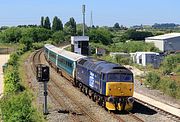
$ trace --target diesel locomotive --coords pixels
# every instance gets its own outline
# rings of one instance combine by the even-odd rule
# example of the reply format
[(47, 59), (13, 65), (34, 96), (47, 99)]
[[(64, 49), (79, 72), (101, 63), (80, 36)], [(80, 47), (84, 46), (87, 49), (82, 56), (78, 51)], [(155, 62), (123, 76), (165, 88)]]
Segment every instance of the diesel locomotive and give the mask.
[(127, 110), (131, 110), (133, 107), (134, 98), (133, 100), (134, 84), (133, 73), (128, 69), (121, 65), (97, 59), (94, 58), (81, 55), (61, 49), (52, 45), (48, 44), (47, 43), (44, 47), (44, 53), (46, 60), (50, 63), (52, 67), (56, 68), (57, 72), (58, 72), (64, 77), (65, 77), (70, 80), (73, 84), (73, 85), (77, 87), (94, 101), (109, 110), (120, 110), (118, 111)]

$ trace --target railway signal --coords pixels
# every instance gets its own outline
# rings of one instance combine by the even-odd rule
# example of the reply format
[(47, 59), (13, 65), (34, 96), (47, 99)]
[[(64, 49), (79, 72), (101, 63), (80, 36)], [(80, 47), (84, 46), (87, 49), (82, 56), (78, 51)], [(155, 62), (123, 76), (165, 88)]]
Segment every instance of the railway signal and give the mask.
[(36, 67), (37, 72), (36, 77), (38, 82), (48, 82), (49, 80), (49, 67), (43, 64), (38, 64)]
[(49, 80), (49, 67), (47, 65), (43, 64), (38, 64), (36, 67), (36, 71), (37, 75), (36, 73), (36, 78), (38, 82), (43, 82), (44, 84), (44, 97), (45, 95), (44, 100), (44, 110), (43, 108), (44, 112), (43, 110), (44, 115), (47, 115), (48, 114), (47, 103), (47, 94), (48, 96), (47, 87), (47, 83)]

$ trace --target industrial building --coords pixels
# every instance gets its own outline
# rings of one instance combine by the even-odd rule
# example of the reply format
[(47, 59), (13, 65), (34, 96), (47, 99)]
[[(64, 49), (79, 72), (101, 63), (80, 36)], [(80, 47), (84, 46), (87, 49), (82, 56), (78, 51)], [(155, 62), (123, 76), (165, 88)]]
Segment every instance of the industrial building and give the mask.
[(154, 43), (156, 47), (160, 49), (160, 51), (165, 52), (175, 52), (180, 50), (180, 33), (168, 33), (170, 34), (158, 35), (160, 36), (149, 37), (145, 38), (145, 42), (152, 42)]
[(149, 64), (153, 65), (154, 68), (158, 68), (160, 66), (161, 60), (162, 60), (160, 55), (158, 54), (160, 53), (152, 52), (137, 52), (134, 54), (133, 61), (138, 64), (143, 66), (147, 66)]

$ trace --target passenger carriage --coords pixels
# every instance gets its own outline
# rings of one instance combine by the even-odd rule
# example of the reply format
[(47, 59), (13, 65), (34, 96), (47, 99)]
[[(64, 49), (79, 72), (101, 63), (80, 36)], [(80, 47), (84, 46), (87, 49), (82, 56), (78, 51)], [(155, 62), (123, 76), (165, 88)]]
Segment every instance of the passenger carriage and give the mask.
[(80, 58), (84, 58), (86, 56), (84, 56), (70, 52), (63, 49), (61, 49), (52, 45), (48, 44), (46, 44), (44, 48), (45, 48), (44, 50), (45, 56), (49, 62), (50, 62), (52, 66), (56, 68), (59, 73), (60, 71), (60, 74), (64, 76), (68, 79), (72, 81), (74, 80), (75, 76), (75, 71), (77, 59), (78, 61)]

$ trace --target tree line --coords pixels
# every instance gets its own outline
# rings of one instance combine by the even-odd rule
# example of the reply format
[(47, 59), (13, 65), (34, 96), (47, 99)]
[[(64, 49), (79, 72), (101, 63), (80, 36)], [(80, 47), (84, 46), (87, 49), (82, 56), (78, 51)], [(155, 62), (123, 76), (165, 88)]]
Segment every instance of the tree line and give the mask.
[[(0, 42), (11, 43), (23, 43), (28, 45), (30, 46), (32, 45), (28, 43), (37, 43), (47, 41), (57, 44), (66, 41), (70, 41), (70, 36), (73, 36), (82, 35), (82, 24), (77, 24), (74, 18), (72, 16), (64, 25), (62, 22), (60, 18), (56, 16), (52, 19), (52, 23), (49, 17), (44, 17), (42, 16), (40, 20), (40, 25), (19, 25), (16, 27), (8, 27), (4, 26), (0, 28)], [(89, 36), (90, 40), (90, 42), (99, 43), (105, 45), (109, 45), (115, 43), (121, 42), (125, 43), (127, 40), (138, 41), (142, 41), (147, 37), (155, 35), (151, 32), (147, 31), (141, 31), (134, 29), (128, 28), (116, 22), (113, 27), (109, 27), (105, 26), (101, 27), (97, 26), (87, 27), (89, 26), (85, 25), (85, 35)]]
[(50, 29), (55, 32), (56, 31), (63, 31), (63, 29), (67, 30), (65, 31), (71, 34), (72, 35), (76, 35), (76, 22), (74, 18), (72, 17), (70, 18), (68, 22), (66, 22), (63, 28), (63, 24), (61, 20), (56, 16), (54, 17), (52, 23), (52, 27), (51, 24), (50, 20), (48, 16), (44, 18), (42, 15), (41, 19), (41, 23), (40, 27), (47, 28), (45, 29)]

